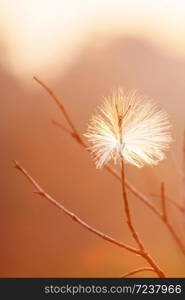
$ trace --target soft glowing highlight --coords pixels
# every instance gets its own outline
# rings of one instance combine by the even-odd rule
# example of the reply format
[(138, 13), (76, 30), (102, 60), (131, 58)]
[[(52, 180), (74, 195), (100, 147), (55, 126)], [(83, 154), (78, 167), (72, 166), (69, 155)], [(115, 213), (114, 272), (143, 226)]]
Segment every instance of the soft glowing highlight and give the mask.
[(85, 135), (91, 144), (90, 148), (97, 168), (101, 168), (112, 159), (116, 163), (123, 159), (125, 161), (138, 167), (142, 167), (147, 164), (152, 165), (156, 165), (165, 158), (165, 151), (168, 150), (170, 142), (172, 140), (170, 132), (171, 125), (169, 120), (169, 116), (165, 111), (161, 109), (152, 101), (140, 96), (137, 92), (135, 92), (124, 94), (122, 89), (113, 92), (111, 96), (106, 98), (103, 104), (99, 109), (98, 114), (93, 115)]

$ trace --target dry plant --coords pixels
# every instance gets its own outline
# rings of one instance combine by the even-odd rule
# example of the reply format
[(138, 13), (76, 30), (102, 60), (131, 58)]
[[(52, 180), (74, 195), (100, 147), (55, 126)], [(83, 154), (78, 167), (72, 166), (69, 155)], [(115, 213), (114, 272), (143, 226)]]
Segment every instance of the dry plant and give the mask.
[[(150, 267), (146, 267), (138, 268), (121, 276), (123, 278), (144, 271), (151, 271), (161, 278), (166, 276), (152, 256), (148, 252), (139, 235), (134, 225), (130, 211), (126, 188), (137, 198), (144, 203), (165, 225), (185, 256), (185, 245), (172, 226), (168, 217), (166, 208), (167, 202), (170, 202), (183, 213), (185, 208), (166, 196), (164, 181), (161, 184), (161, 191), (160, 195), (154, 195), (161, 198), (161, 211), (144, 195), (125, 179), (125, 162), (128, 162), (138, 167), (141, 167), (146, 164), (156, 164), (165, 157), (164, 151), (166, 151), (171, 140), (169, 129), (170, 129), (170, 123), (168, 119), (168, 115), (163, 111), (158, 109), (153, 102), (142, 99), (135, 93), (124, 95), (121, 89), (114, 93), (111, 97), (107, 99), (97, 114), (93, 116), (85, 135), (91, 143), (90, 147), (85, 143), (75, 126), (71, 118), (62, 103), (53, 91), (38, 78), (34, 76), (34, 80), (42, 86), (46, 90), (57, 105), (62, 113), (69, 127), (69, 129), (59, 122), (53, 119), (52, 123), (67, 133), (77, 142), (91, 154), (98, 168), (103, 167), (112, 175), (121, 182), (124, 211), (129, 229), (136, 243), (137, 247), (133, 247), (117, 240), (110, 236), (92, 227), (48, 194), (21, 164), (14, 160), (15, 168), (23, 174), (35, 188), (35, 192), (49, 201), (79, 224), (91, 232), (105, 240), (115, 245), (142, 257), (148, 263)], [(120, 174), (107, 163), (112, 159), (120, 165)]]

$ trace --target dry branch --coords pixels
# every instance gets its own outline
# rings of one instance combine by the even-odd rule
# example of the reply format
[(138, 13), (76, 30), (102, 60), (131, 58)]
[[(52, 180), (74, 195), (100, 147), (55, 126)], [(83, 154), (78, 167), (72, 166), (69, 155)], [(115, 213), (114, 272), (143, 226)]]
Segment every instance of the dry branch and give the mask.
[[(176, 202), (168, 196), (165, 195), (165, 199), (180, 211), (180, 212), (185, 213), (185, 207), (184, 207), (180, 204)], [(151, 196), (152, 196), (156, 198), (160, 198), (161, 196), (162, 195), (152, 193)]]
[(167, 216), (166, 205), (165, 190), (165, 186), (163, 181), (161, 184), (161, 204), (162, 208), (163, 218), (166, 223), (167, 220)]
[(36, 193), (48, 200), (50, 202), (58, 208), (60, 209), (74, 221), (76, 222), (89, 231), (100, 237), (105, 240), (115, 245), (138, 255), (142, 256), (152, 267), (154, 271), (160, 277), (165, 277), (164, 273), (163, 273), (155, 262), (148, 254), (148, 253), (142, 250), (134, 248), (114, 239), (114, 238), (111, 237), (105, 234), (94, 228), (85, 222), (72, 212), (66, 208), (60, 203), (57, 201), (46, 192), (43, 189), (38, 183), (18, 162), (14, 160), (14, 164), (15, 168), (21, 172), (36, 189), (35, 193)]
[[(82, 146), (90, 151), (78, 132), (67, 112), (65, 108), (62, 104), (61, 102), (52, 90), (44, 83), (41, 80), (34, 76), (33, 79), (38, 83), (46, 90), (57, 105), (63, 114), (66, 120), (72, 131), (68, 131), (62, 124), (57, 121), (53, 121), (53, 123), (68, 133)], [(139, 191), (130, 183), (126, 180), (125, 182), (126, 186), (132, 193), (134, 195), (141, 201), (157, 215), (167, 227), (174, 239), (185, 256), (185, 246), (180, 237), (178, 236), (173, 227), (169, 222), (169, 221), (164, 219), (163, 214), (149, 201), (145, 195), (144, 195)], [(111, 166), (107, 165), (104, 168), (116, 178), (116, 179), (121, 180), (121, 179), (119, 175)], [(178, 208), (178, 204), (173, 204), (177, 205)]]
[(38, 183), (18, 162), (14, 160), (13, 162), (16, 169), (20, 171), (36, 189), (35, 193), (36, 193), (43, 197), (49, 201), (58, 208), (60, 209), (74, 221), (75, 221), (82, 226), (91, 232), (109, 242), (116, 245), (117, 246), (134, 253), (138, 255), (141, 255), (141, 251), (137, 249), (127, 245), (119, 241), (118, 241), (107, 235), (94, 228), (85, 222), (72, 212), (70, 211), (46, 192), (43, 189)]

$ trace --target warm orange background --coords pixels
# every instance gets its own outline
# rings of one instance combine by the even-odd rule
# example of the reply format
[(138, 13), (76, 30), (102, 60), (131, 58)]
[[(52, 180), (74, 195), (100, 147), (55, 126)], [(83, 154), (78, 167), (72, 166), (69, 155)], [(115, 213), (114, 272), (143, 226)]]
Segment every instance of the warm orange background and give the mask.
[[(16, 159), (25, 166), (45, 189), (59, 201), (93, 226), (126, 243), (134, 244), (125, 223), (119, 183), (104, 170), (97, 171), (87, 152), (82, 149), (75, 141), (51, 124), (51, 119), (63, 120), (60, 112), (43, 89), (32, 80), (32, 75), (39, 75), (61, 98), (81, 133), (85, 132), (88, 120), (103, 95), (109, 94), (114, 87), (121, 86), (126, 90), (137, 89), (155, 99), (169, 112), (172, 118), (174, 143), (167, 159), (157, 167), (140, 169), (127, 165), (127, 178), (156, 204), (160, 206), (159, 200), (150, 196), (151, 193), (160, 193), (160, 181), (165, 181), (168, 196), (181, 203), (181, 177), (180, 172), (182, 156), (182, 134), (184, 125), (185, 95), (185, 60), (184, 37), (185, 25), (180, 18), (185, 12), (185, 7), (173, 1), (166, 2), (156, 1), (153, 8), (144, 0), (140, 6), (134, 6), (134, 1), (111, 1), (107, 8), (106, 2), (90, 1), (86, 3), (71, 1), (65, 6), (65, 1), (57, 1), (52, 5), (47, 1), (39, 1), (37, 21), (34, 13), (37, 6), (36, 1), (17, 1), (17, 7), (12, 6), (1, 0), (1, 48), (0, 91), (1, 95), (0, 134), (1, 140), (0, 177), (0, 277), (13, 277), (56, 276), (63, 277), (118, 277), (136, 267), (147, 266), (143, 259), (104, 241), (85, 230), (45, 200), (33, 194), (33, 189), (23, 176), (13, 169), (11, 160)], [(129, 198), (133, 219), (138, 231), (150, 252), (167, 274), (172, 277), (185, 277), (185, 260), (181, 252), (162, 222), (136, 198), (129, 193)], [(185, 243), (185, 229), (183, 225), (184, 216), (172, 206), (168, 205), (171, 222)], [(136, 276), (152, 276), (151, 273), (143, 273)], [(65, 10), (69, 13), (65, 21)]]

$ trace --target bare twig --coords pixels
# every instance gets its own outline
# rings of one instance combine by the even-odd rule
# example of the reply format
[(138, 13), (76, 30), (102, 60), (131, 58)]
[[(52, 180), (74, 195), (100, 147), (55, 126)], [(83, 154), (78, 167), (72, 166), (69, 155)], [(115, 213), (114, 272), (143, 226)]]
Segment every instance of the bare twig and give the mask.
[(73, 132), (60, 123), (55, 120), (52, 120), (52, 123), (57, 126), (61, 128), (62, 130), (66, 132), (73, 137), (74, 137), (74, 136)]
[[(185, 211), (185, 207), (184, 207), (172, 199), (165, 195), (165, 199), (170, 203), (176, 207), (180, 212), (184, 213)], [(153, 194), (152, 192), (151, 196), (158, 198), (162, 197), (160, 196), (162, 195), (157, 194)]]
[[(150, 209), (152, 210), (154, 214), (160, 218), (162, 222), (166, 225), (169, 231), (173, 237), (176, 242), (183, 253), (185, 256), (185, 247), (179, 236), (177, 234), (169, 222), (169, 221), (166, 222), (163, 218), (163, 216), (159, 210), (147, 199), (145, 195), (138, 191), (127, 179), (125, 182), (126, 187), (132, 192), (133, 196), (134, 195)], [(120, 181), (121, 179), (117, 171), (112, 168), (111, 166), (107, 165), (106, 164), (104, 168), (118, 180)], [(177, 203), (172, 200), (168, 198), (166, 198), (170, 201), (179, 209), (184, 211), (184, 209), (177, 204)], [(87, 145), (83, 142), (83, 145), (81, 142), (80, 144), (90, 152), (90, 150)], [(62, 125), (58, 122), (56, 122), (55, 125), (56, 125), (62, 129), (62, 126), (59, 125)], [(157, 197), (160, 197), (158, 194)]]
[(163, 215), (163, 218), (166, 223), (167, 220), (167, 216), (166, 205), (165, 190), (165, 186), (163, 181), (161, 184), (161, 203)]
[(36, 181), (17, 161), (13, 161), (14, 163), (15, 168), (21, 172), (29, 181), (36, 189), (35, 193), (36, 193), (43, 197), (49, 201), (58, 208), (62, 210), (65, 214), (72, 218), (72, 220), (73, 220), (91, 232), (105, 240), (117, 246), (125, 249), (131, 252), (141, 256), (147, 260), (148, 262), (153, 268), (160, 278), (161, 277), (165, 277), (164, 274), (159, 268), (150, 256), (142, 250), (134, 248), (114, 239), (111, 237), (105, 234), (94, 228), (85, 222), (72, 212), (70, 211), (52, 197), (46, 192), (43, 189)]
[[(132, 193), (134, 195), (141, 201), (157, 215), (164, 223), (182, 251), (185, 256), (185, 247), (183, 243), (180, 238), (174, 230), (169, 221), (166, 222), (163, 218), (163, 216), (157, 208), (147, 199), (145, 195), (144, 195), (139, 191), (130, 183), (127, 181), (125, 181), (126, 186)], [(79, 144), (85, 148), (87, 148), (87, 146), (81, 137), (74, 125), (71, 119), (64, 108), (60, 101), (56, 96), (54, 92), (50, 89), (42, 82), (38, 79), (39, 78), (34, 77), (34, 80), (36, 80), (50, 95), (64, 115), (65, 118), (69, 125), (73, 131), (73, 134), (70, 133), (71, 136), (75, 138), (75, 139)], [(120, 176), (119, 175), (111, 166), (107, 165), (106, 164), (105, 168), (108, 172), (112, 174), (116, 179), (121, 180)], [(63, 125), (56, 121), (55, 120), (55, 125), (56, 125), (62, 129), (63, 129)], [(90, 151), (89, 148), (88, 151)]]
[[(181, 250), (182, 250), (182, 251), (185, 256), (185, 248), (183, 243), (180, 238), (177, 234), (167, 218), (165, 219), (164, 220), (163, 214), (159, 216), (161, 216), (161, 218), (171, 234)], [(170, 202), (174, 205), (179, 209), (182, 210), (182, 207), (180, 206), (175, 202), (169, 198), (168, 198)], [(161, 197), (162, 196), (156, 195), (153, 196)], [(166, 195), (165, 198), (166, 200)]]
[(75, 134), (76, 138), (77, 139), (78, 139), (80, 143), (81, 139), (81, 138), (73, 123), (61, 101), (60, 101), (56, 95), (48, 86), (35, 76), (33, 76), (33, 79), (38, 83), (48, 92), (59, 108), (64, 116), (71, 129), (74, 134)]
[(127, 194), (125, 186), (125, 179), (124, 162), (122, 158), (121, 163), (121, 178), (122, 188), (122, 192), (124, 203), (124, 207), (127, 220), (127, 223), (130, 230), (134, 239), (139, 247), (141, 251), (141, 256), (151, 265), (153, 269), (159, 277), (165, 277), (165, 275), (158, 265), (154, 260), (147, 252), (138, 234), (133, 225), (130, 212), (128, 201)]
[[(142, 241), (133, 224), (130, 211), (125, 182), (125, 172), (124, 159), (120, 153), (121, 163), (121, 180), (122, 194), (124, 205), (124, 209), (128, 226), (133, 237), (138, 246), (141, 251), (141, 256), (151, 265), (153, 269), (159, 277), (165, 277), (165, 275), (163, 271), (162, 271), (154, 260), (147, 252)], [(117, 108), (117, 118), (119, 130), (119, 133), (120, 145), (123, 145), (123, 139), (122, 141), (123, 132), (123, 128), (124, 116), (120, 115), (119, 116), (119, 111)], [(126, 111), (125, 115), (128, 112)]]
[(131, 275), (133, 275), (140, 272), (146, 271), (150, 271), (154, 272), (156, 271), (152, 268), (146, 267), (143, 267), (136, 269), (130, 272), (126, 273), (122, 276), (120, 277), (122, 278), (126, 278), (130, 276)]
[[(158, 216), (161, 217), (161, 213), (160, 212), (151, 202), (147, 200), (146, 196), (140, 192), (127, 180), (125, 180), (125, 184), (126, 186), (132, 193), (134, 195), (140, 200), (149, 208)], [(104, 170), (105, 169), (114, 176), (117, 180), (121, 181), (121, 178), (117, 171), (111, 166), (108, 164), (104, 166)], [(51, 122), (59, 128), (63, 130), (63, 125), (59, 122), (57, 121), (53, 121)], [(91, 153), (91, 151), (87, 144), (83, 141), (81, 144), (87, 151)]]
[(124, 207), (127, 221), (128, 227), (129, 227), (133, 237), (141, 250), (142, 251), (144, 251), (144, 247), (137, 232), (136, 231), (132, 223), (130, 212), (128, 201), (127, 192), (126, 193), (125, 182), (125, 176), (124, 163), (122, 158), (121, 167), (121, 176), (122, 194), (124, 202)]
[(37, 182), (18, 162), (14, 160), (13, 162), (16, 169), (20, 171), (29, 181), (36, 189), (36, 193), (48, 200), (54, 205), (58, 208), (60, 209), (74, 221), (75, 221), (82, 226), (91, 232), (109, 242), (117, 246), (125, 249), (138, 255), (141, 255), (141, 251), (137, 249), (127, 245), (119, 241), (118, 241), (111, 237), (107, 235), (92, 227), (66, 208), (60, 203), (57, 201), (46, 192), (43, 189)]

